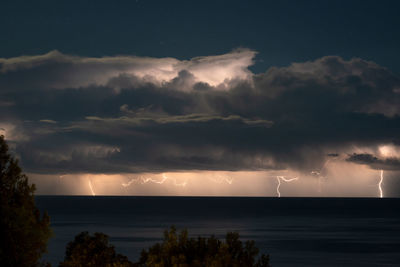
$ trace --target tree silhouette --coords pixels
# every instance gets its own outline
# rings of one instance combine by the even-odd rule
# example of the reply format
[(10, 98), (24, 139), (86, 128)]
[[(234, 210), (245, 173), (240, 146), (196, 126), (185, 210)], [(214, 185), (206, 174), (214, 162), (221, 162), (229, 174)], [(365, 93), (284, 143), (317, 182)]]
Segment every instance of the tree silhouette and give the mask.
[(127, 257), (116, 253), (114, 246), (108, 244), (108, 236), (102, 233), (96, 233), (91, 237), (88, 232), (82, 232), (76, 236), (74, 240), (67, 245), (64, 261), (60, 263), (59, 267), (129, 267), (134, 265), (128, 260)]
[(175, 227), (171, 227), (171, 229), (164, 232), (164, 239), (162, 243), (158, 243), (154, 245), (147, 250), (142, 251), (138, 266), (157, 267), (232, 267), (269, 267), (269, 256), (263, 254), (257, 259), (259, 249), (255, 247), (254, 241), (247, 241), (243, 244), (239, 239), (239, 234), (230, 232), (226, 236), (225, 242), (219, 240), (212, 236), (208, 238), (199, 237), (197, 238), (188, 238), (188, 232), (185, 230), (178, 235)]
[(0, 229), (1, 233), (0, 242), (0, 266), (13, 266), (17, 267), (22, 266), (26, 267), (39, 265), (39, 261), (43, 253), (46, 252), (47, 242), (51, 234), (49, 218), (46, 212), (41, 219), (40, 210), (35, 206), (34, 197), (35, 185), (28, 182), (28, 177), (22, 173), (21, 169), (18, 164), (18, 160), (15, 159), (9, 154), (8, 147), (2, 135), (0, 137), (0, 208)]

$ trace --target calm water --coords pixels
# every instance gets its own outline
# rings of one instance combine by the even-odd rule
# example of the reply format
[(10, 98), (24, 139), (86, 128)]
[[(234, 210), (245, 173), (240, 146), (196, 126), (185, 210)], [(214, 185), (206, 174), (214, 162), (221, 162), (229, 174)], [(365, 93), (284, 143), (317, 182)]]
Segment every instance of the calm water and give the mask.
[(213, 234), (222, 239), (227, 231), (238, 231), (243, 240), (254, 239), (261, 252), (270, 254), (272, 267), (289, 266), (400, 266), (400, 199), (299, 198), (248, 198), (184, 197), (97, 197), (39, 196), (35, 199), (40, 209), (47, 210), (51, 218), (54, 235), (49, 244), (49, 254), (45, 257), (55, 266), (63, 258), (66, 244), (82, 231), (103, 232), (110, 236), (110, 240), (119, 253), (126, 255), (133, 261), (137, 260), (141, 250), (161, 240), (163, 230), (174, 224), (179, 229), (187, 228), (192, 236), (208, 236)]

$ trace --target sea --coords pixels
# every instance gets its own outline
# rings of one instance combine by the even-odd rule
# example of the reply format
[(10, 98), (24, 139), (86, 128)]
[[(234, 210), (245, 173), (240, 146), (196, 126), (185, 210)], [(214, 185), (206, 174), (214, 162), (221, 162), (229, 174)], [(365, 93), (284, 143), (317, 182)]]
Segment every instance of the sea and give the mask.
[(167, 197), (103, 196), (36, 196), (36, 204), (42, 212), (46, 210), (50, 216), (53, 235), (48, 244), (48, 253), (43, 257), (55, 266), (64, 259), (66, 245), (78, 234), (83, 231), (107, 233), (111, 244), (115, 246), (117, 252), (127, 256), (133, 262), (138, 260), (142, 249), (147, 248), (162, 240), (164, 230), (174, 225), (178, 230), (187, 229), (191, 237), (214, 235), (223, 240), (227, 232), (234, 231), (239, 233), (241, 240), (254, 240), (261, 253), (270, 255), (271, 265), (275, 267), (298, 266), (400, 266), (400, 199), (378, 198), (280, 198), (258, 197)]

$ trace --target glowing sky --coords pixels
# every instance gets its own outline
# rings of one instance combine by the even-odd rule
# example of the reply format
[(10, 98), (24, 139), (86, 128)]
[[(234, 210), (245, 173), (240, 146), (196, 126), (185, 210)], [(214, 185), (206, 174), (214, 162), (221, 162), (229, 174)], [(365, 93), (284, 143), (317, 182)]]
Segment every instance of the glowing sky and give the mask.
[[(67, 42), (68, 32), (63, 26), (59, 29), (65, 36), (43, 38), (42, 26), (68, 17), (63, 9), (58, 17), (44, 16), (44, 21), (37, 20), (37, 35), (46, 50), (32, 48), (38, 39), (31, 40), (22, 47), (17, 37), (9, 38), (0, 57), (0, 134), (4, 135), (25, 171), (37, 186), (39, 194), (130, 195), (299, 196), (400, 197), (400, 76), (395, 72), (400, 69), (396, 64), (398, 53), (392, 55), (390, 60), (373, 48), (388, 46), (386, 51), (392, 51), (388, 40), (377, 34), (376, 29), (365, 30), (351, 18), (344, 16), (345, 21), (359, 31), (356, 36), (366, 38), (370, 33), (370, 50), (363, 44), (353, 50), (357, 40), (349, 40), (347, 47), (343, 43), (343, 25), (313, 26), (314, 40), (321, 30), (331, 29), (329, 40), (337, 38), (336, 46), (326, 46), (322, 35), (319, 43), (307, 40), (313, 52), (300, 50), (298, 56), (291, 55), (287, 40), (260, 26), (268, 24), (247, 13), (242, 16), (243, 26), (252, 21), (258, 24), (251, 28), (261, 36), (257, 43), (254, 35), (247, 36), (236, 23), (226, 27), (242, 44), (222, 34), (214, 45), (219, 49), (204, 50), (200, 40), (196, 46), (182, 38), (186, 29), (170, 28), (171, 36), (180, 35), (180, 50), (171, 46), (166, 50), (149, 45), (152, 41), (133, 28), (140, 46), (127, 36), (124, 42), (112, 35), (115, 41), (110, 47), (101, 42), (104, 35), (91, 37), (98, 42), (97, 53), (88, 53), (88, 38), (80, 36), (81, 49), (66, 49), (61, 40)], [(195, 16), (191, 36), (197, 40), (202, 36), (204, 45), (211, 40), (202, 30), (208, 28), (207, 23), (201, 24)], [(277, 51), (267, 56), (265, 31), (270, 33), (269, 40), (274, 43), (280, 40), (282, 47), (280, 60), (276, 61)], [(69, 23), (78, 36), (77, 20), (86, 26), (83, 14)], [(27, 22), (23, 18), (5, 30), (9, 36), (11, 27), (15, 31)], [(121, 26), (118, 21), (105, 24), (96, 18), (107, 34), (106, 26), (116, 29)], [(382, 18), (396, 22), (398, 17), (388, 12)], [(7, 17), (16, 12), (13, 5), (9, 3)], [(305, 14), (299, 13), (290, 19), (293, 23)], [(289, 34), (290, 29), (278, 24), (277, 28)], [(130, 49), (120, 50), (130, 42), (137, 52)], [(152, 24), (145, 24), (142, 31), (151, 31)], [(185, 48), (190, 51), (184, 57), (178, 52)], [(315, 6), (323, 13), (329, 12), (323, 6)], [(354, 0), (347, 8), (356, 10)], [(286, 8), (274, 6), (283, 14)], [(396, 44), (398, 35), (389, 39)], [(392, 32), (393, 24), (385, 30)], [(221, 15), (231, 21), (230, 15)], [(154, 53), (149, 52), (148, 47), (155, 49)], [(268, 10), (263, 4), (259, 9)], [(342, 52), (333, 48), (343, 47)], [(246, 8), (256, 8), (251, 4)], [(384, 27), (377, 22), (376, 27)]]

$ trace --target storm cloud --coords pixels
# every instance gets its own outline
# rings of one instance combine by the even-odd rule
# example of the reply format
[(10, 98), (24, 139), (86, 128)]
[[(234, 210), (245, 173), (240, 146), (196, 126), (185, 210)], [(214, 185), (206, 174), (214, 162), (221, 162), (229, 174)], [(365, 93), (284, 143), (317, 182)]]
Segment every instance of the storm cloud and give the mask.
[(387, 170), (391, 171), (394, 170), (400, 170), (400, 158), (393, 157), (385, 158), (379, 158), (371, 154), (365, 153), (361, 154), (353, 153), (347, 158), (347, 161), (352, 162), (359, 164), (362, 164), (367, 165), (374, 169)]
[(223, 55), (198, 57), (190, 60), (180, 60), (172, 58), (146, 58), (127, 56), (89, 58), (67, 55), (54, 51), (44, 55), (0, 59), (0, 133), (5, 134), (27, 171), (35, 173), (116, 173), (155, 172), (189, 170), (276, 170), (291, 169), (308, 172), (322, 167), (326, 159), (348, 154), (348, 162), (369, 165), (373, 168), (391, 167), (398, 169), (398, 159), (380, 159), (368, 154), (384, 145), (400, 146), (400, 78), (387, 69), (371, 62), (356, 58), (348, 60), (335, 56), (328, 56), (310, 62), (294, 63), (286, 67), (273, 67), (262, 73), (252, 73), (248, 68), (253, 64), (256, 51), (239, 49)]

